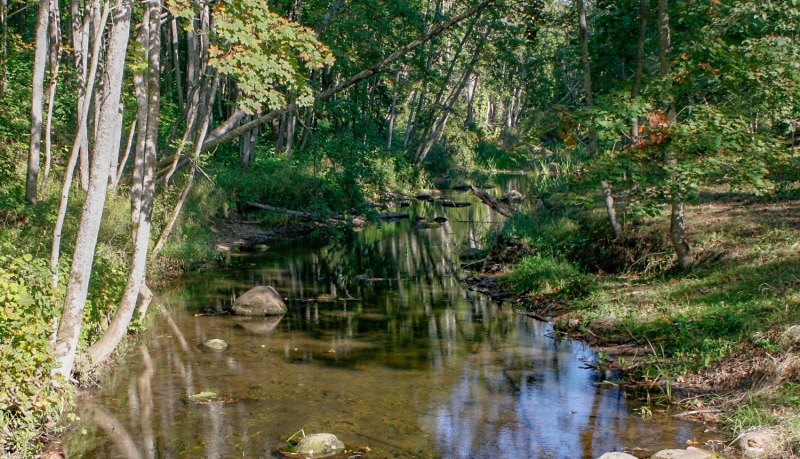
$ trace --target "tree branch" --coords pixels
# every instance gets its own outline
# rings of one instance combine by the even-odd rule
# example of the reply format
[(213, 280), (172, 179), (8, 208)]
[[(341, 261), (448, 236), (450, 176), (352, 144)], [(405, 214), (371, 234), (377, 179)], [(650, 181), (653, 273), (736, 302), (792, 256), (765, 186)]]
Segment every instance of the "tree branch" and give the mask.
[[(315, 96), (315, 102), (322, 101), (379, 72), (382, 68), (439, 35), (454, 25), (468, 18), (492, 4), (495, 0), (483, 0), (458, 16), (442, 23), (432, 29), (425, 35), (400, 48), (386, 58), (348, 79), (336, 86), (320, 93)], [(236, 138), (240, 135), (249, 131), (274, 119), (285, 111), (281, 109), (271, 111), (220, 136), (203, 144), (202, 151), (204, 152), (214, 148), (223, 143)]]

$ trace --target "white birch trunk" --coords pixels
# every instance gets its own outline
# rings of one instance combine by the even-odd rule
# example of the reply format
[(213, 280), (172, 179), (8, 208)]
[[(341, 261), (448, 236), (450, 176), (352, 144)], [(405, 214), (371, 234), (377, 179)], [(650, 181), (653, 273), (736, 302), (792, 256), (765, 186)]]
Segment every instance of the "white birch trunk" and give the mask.
[(116, 119), (120, 98), (130, 28), (131, 4), (128, 0), (118, 0), (113, 18), (108, 46), (105, 78), (107, 82), (103, 98), (98, 105), (104, 113), (97, 128), (98, 143), (95, 149), (89, 188), (80, 221), (73, 259), (66, 291), (65, 300), (53, 353), (57, 365), (53, 373), (67, 378), (71, 373), (76, 354), (97, 240), (103, 212), (108, 184), (108, 171), (110, 164), (111, 148), (115, 137), (121, 135), (116, 130), (117, 124)]
[(40, 0), (36, 32), (36, 44), (34, 58), (32, 89), (31, 123), (26, 186), (26, 200), (35, 205), (37, 201), (37, 191), (40, 162), (41, 139), (42, 135), (44, 80), (49, 47), (48, 42), (48, 32), (50, 9), (50, 0)]

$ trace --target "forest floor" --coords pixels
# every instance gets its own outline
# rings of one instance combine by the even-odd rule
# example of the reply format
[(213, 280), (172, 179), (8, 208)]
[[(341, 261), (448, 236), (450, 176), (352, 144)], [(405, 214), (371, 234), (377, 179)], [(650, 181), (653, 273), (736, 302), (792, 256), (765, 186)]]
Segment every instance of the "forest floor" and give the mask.
[[(800, 198), (771, 199), (745, 194), (710, 192), (703, 194), (699, 204), (687, 207), (686, 225), (696, 258), (696, 265), (686, 272), (666, 265), (673, 263), (671, 249), (665, 241), (620, 272), (586, 275), (591, 287), (565, 295), (553, 290), (523, 290), (513, 280), (525, 256), (515, 262), (483, 264), (492, 272), (474, 272), (467, 282), (534, 318), (552, 321), (556, 330), (571, 338), (591, 343), (599, 354), (593, 365), (600, 371), (618, 375), (629, 385), (648, 388), (661, 403), (680, 404), (690, 415), (703, 422), (722, 424), (734, 437), (750, 430), (769, 428), (778, 433), (784, 457), (790, 457), (800, 446), (800, 247)], [(661, 226), (660, 237), (665, 238), (666, 216), (651, 220), (636, 233), (653, 237), (648, 225)]]

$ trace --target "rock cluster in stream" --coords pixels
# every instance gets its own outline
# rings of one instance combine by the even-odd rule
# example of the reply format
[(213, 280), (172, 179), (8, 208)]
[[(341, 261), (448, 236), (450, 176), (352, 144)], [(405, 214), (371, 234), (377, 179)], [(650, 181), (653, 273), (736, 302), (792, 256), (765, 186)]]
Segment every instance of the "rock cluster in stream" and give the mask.
[[(669, 449), (660, 451), (651, 456), (651, 459), (710, 459), (715, 456), (711, 453), (694, 447), (690, 447), (684, 450), (678, 449)], [(640, 459), (635, 456), (622, 452), (610, 452), (602, 455), (597, 459)]]

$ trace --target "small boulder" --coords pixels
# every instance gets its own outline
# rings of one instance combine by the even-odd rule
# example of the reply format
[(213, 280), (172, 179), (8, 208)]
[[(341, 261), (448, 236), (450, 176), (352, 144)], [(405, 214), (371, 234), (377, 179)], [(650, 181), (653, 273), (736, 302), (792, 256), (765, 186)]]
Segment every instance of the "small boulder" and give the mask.
[(748, 459), (761, 459), (769, 457), (779, 450), (780, 442), (780, 438), (776, 431), (769, 429), (761, 429), (744, 434), (739, 440), (739, 447), (743, 453), (743, 458)]
[(502, 202), (511, 203), (517, 203), (521, 202), (526, 198), (523, 194), (516, 190), (513, 190), (507, 193), (506, 193), (500, 198)]
[(631, 455), (623, 452), (608, 452), (599, 457), (598, 459), (637, 459), (636, 456)]
[(335, 435), (326, 433), (310, 434), (303, 438), (294, 449), (293, 453), (306, 458), (315, 459), (333, 455), (344, 451), (345, 445)]
[(272, 286), (256, 286), (237, 298), (232, 307), (234, 314), (252, 316), (279, 315), (284, 314), (287, 310), (286, 306), (277, 291)]
[(593, 333), (606, 333), (614, 329), (622, 322), (619, 318), (612, 316), (605, 316), (597, 318), (590, 323), (589, 328)]
[(453, 185), (453, 190), (460, 191), (467, 191), (471, 189), (471, 188), (470, 184), (464, 183), (460, 183), (454, 186)]
[(229, 346), (224, 340), (220, 339), (210, 339), (203, 342), (204, 346), (209, 349), (216, 352), (222, 352)]
[(708, 459), (713, 457), (712, 453), (693, 447), (690, 447), (685, 450), (677, 449), (662, 450), (653, 455), (651, 459)]
[(781, 341), (785, 344), (791, 346), (791, 345), (800, 344), (800, 325), (792, 325), (783, 332), (781, 336)]

